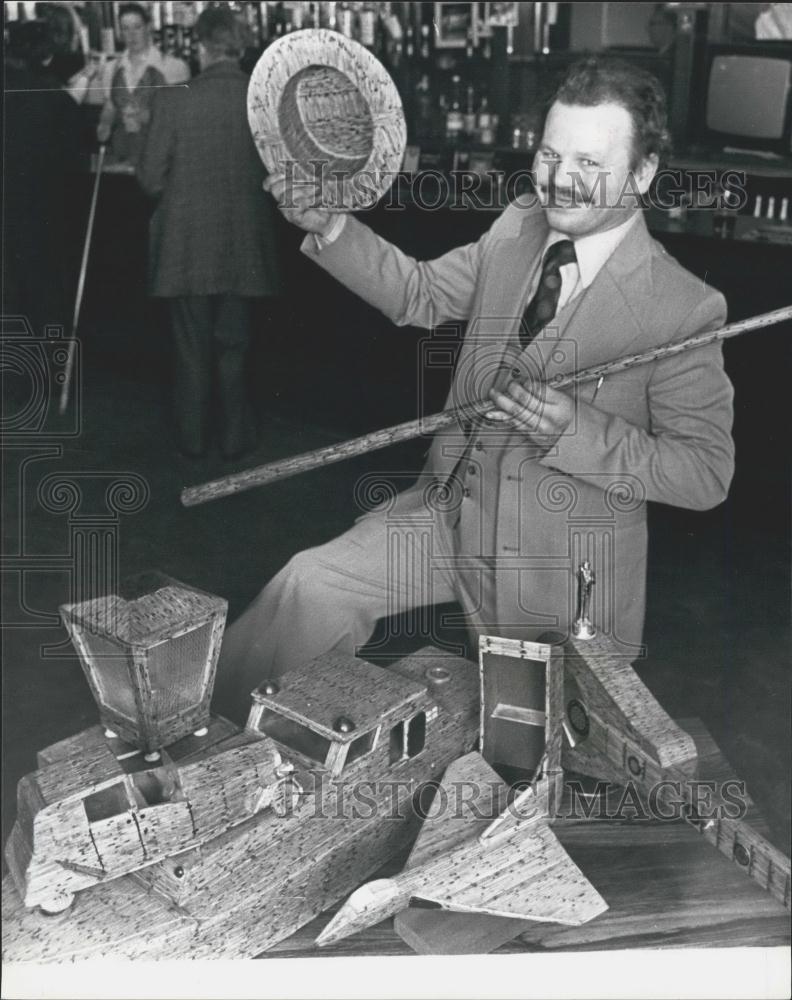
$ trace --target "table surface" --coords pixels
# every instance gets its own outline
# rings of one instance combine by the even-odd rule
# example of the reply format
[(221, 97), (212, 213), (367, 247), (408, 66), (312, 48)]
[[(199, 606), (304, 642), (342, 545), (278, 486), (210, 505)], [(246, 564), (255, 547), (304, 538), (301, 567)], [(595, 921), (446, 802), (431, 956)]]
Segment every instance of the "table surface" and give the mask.
[[(578, 866), (610, 905), (608, 911), (580, 927), (509, 921), (517, 936), (494, 948), (495, 953), (517, 953), (656, 948), (776, 946), (790, 943), (790, 915), (784, 907), (705, 841), (688, 823), (643, 819), (562, 819), (552, 824), (555, 834)], [(333, 907), (260, 957), (270, 958), (325, 956), (408, 955), (415, 953), (395, 931), (392, 918), (327, 948), (317, 949), (314, 940), (339, 907)], [(700, 758), (699, 778), (722, 781), (735, 775), (699, 719), (677, 720), (695, 740)], [(451, 940), (464, 940), (464, 921), (470, 921), (471, 934), (479, 918), (425, 910), (437, 921), (448, 920), (455, 924)], [(760, 833), (766, 834), (766, 826), (752, 803), (745, 818)], [(403, 856), (386, 866), (373, 877), (384, 877), (402, 869)], [(449, 946), (444, 953), (480, 950)]]

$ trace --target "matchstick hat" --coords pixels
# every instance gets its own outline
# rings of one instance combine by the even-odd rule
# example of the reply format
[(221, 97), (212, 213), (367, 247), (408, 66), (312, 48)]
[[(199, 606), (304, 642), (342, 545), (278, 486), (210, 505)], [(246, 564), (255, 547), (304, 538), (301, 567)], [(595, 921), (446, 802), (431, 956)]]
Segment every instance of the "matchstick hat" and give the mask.
[(253, 71), (248, 90), (248, 120), (259, 153), (269, 173), (282, 173), (296, 182), (320, 182), (323, 207), (339, 210), (357, 210), (373, 206), (390, 187), (402, 163), (407, 136), (401, 101), (393, 81), (379, 61), (363, 46), (340, 33), (324, 29), (308, 29), (291, 33), (275, 41), (265, 50)]

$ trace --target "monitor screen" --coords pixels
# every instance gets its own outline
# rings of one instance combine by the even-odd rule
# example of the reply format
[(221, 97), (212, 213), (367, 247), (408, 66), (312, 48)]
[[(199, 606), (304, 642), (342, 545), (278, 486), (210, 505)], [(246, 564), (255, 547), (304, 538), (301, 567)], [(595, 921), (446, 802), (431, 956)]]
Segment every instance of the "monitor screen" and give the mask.
[(760, 140), (779, 140), (783, 138), (792, 76), (792, 62), (785, 58), (776, 58), (768, 55), (730, 54), (719, 54), (712, 60), (706, 106), (706, 125), (710, 130), (736, 137)]

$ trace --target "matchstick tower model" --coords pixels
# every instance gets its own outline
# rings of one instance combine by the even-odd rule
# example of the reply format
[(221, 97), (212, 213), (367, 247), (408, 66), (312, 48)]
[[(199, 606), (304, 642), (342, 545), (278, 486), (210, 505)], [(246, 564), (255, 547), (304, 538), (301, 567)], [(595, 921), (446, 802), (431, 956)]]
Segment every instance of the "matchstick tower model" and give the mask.
[(209, 722), (209, 709), (228, 602), (157, 573), (147, 573), (130, 580), (119, 595), (114, 594), (59, 608), (62, 618), (76, 649), (105, 728), (144, 751), (150, 761), (158, 759), (160, 749), (189, 734), (200, 735)]

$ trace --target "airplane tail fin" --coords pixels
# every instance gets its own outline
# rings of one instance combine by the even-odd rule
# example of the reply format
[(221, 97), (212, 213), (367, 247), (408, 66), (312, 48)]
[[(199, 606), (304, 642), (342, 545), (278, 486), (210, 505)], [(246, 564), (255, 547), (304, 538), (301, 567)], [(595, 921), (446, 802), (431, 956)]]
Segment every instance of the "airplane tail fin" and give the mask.
[(334, 943), (358, 931), (373, 925), (403, 909), (409, 901), (409, 890), (404, 890), (395, 880), (386, 878), (366, 883), (353, 893), (316, 939), (317, 945), (322, 946)]

